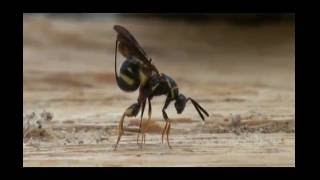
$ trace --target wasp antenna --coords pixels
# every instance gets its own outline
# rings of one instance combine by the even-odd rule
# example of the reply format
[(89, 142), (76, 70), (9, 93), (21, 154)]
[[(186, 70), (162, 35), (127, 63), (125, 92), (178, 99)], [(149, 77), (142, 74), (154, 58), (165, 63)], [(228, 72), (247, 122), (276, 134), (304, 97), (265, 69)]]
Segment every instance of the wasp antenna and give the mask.
[(187, 101), (190, 100), (191, 100), (192, 103), (200, 116), (203, 122), (204, 120), (205, 122), (205, 119), (203, 115), (199, 109), (198, 105), (197, 104), (193, 99), (189, 97), (187, 100)]
[(194, 103), (202, 112), (206, 114), (206, 116), (210, 117), (209, 116), (209, 115), (207, 111), (202, 107), (201, 108), (200, 104), (191, 98), (190, 99), (193, 103), (194, 101)]
[(195, 107), (201, 117), (202, 121), (205, 121), (205, 119), (203, 115), (196, 105), (194, 104)]

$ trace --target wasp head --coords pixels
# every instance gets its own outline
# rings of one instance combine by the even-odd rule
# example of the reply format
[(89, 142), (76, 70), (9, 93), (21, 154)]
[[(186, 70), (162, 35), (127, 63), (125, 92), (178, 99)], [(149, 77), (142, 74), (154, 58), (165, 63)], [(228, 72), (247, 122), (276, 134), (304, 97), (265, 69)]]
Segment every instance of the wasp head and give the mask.
[(176, 98), (175, 104), (175, 108), (176, 108), (178, 114), (181, 114), (183, 111), (185, 107), (187, 100), (187, 99), (184, 95), (180, 93)]

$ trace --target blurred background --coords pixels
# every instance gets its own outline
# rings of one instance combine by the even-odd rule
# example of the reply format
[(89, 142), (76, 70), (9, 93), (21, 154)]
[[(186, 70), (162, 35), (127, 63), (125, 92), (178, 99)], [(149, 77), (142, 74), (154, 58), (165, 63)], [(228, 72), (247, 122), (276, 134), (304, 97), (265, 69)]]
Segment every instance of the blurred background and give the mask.
[(267, 22), (274, 22), (287, 21), (294, 22), (294, 14), (288, 14), (284, 13), (280, 14), (266, 13), (261, 13), (257, 14), (251, 13), (236, 13), (232, 14), (224, 13), (217, 13), (213, 14), (207, 13), (165, 13), (161, 14), (137, 13), (26, 13), (23, 15), (28, 16), (37, 15), (41, 16), (79, 19), (79, 20), (88, 19), (98, 19), (102, 20), (116, 18), (134, 18), (153, 19), (157, 18), (159, 19), (176, 21), (181, 20), (192, 22), (196, 22), (221, 21), (227, 21), (231, 23), (252, 25)]
[[(88, 101), (92, 105), (106, 105), (110, 109), (118, 107), (109, 105), (115, 100), (121, 109), (135, 101), (138, 95), (137, 93), (124, 93), (117, 86), (114, 80), (114, 56), (116, 33), (112, 28), (116, 24), (124, 26), (132, 33), (153, 61), (160, 71), (172, 76), (177, 82), (182, 92), (197, 97), (204, 102), (210, 102), (239, 91), (249, 92), (248, 87), (259, 88), (273, 88), (277, 92), (284, 90), (294, 94), (295, 28), (294, 14), (143, 14), (89, 13), (26, 13), (23, 17), (23, 65), (24, 107), (25, 111), (36, 108), (56, 108), (70, 104), (75, 108), (79, 105), (85, 105)], [(124, 60), (122, 56), (118, 56), (119, 67)]]

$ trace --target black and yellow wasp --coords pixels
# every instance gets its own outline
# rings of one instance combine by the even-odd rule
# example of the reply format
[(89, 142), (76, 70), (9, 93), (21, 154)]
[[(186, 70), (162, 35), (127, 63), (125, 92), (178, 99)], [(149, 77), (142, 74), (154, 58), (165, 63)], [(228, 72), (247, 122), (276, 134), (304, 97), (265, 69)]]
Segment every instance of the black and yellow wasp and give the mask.
[[(142, 140), (139, 147), (142, 147), (143, 141), (145, 144), (145, 133), (148, 127), (148, 123), (151, 117), (152, 110), (151, 101), (154, 96), (166, 95), (165, 103), (162, 109), (163, 116), (166, 123), (162, 132), (162, 144), (164, 134), (166, 134), (168, 146), (171, 148), (169, 141), (169, 136), (171, 125), (171, 123), (165, 110), (172, 101), (175, 101), (175, 108), (178, 114), (182, 113), (188, 100), (191, 101), (203, 121), (205, 120), (203, 113), (207, 116), (209, 115), (196, 101), (191, 98), (186, 98), (179, 90), (178, 86), (174, 80), (166, 74), (160, 73), (156, 67), (152, 63), (152, 59), (148, 57), (145, 52), (131, 33), (123, 27), (115, 24), (114, 29), (117, 33), (115, 52), (115, 73), (116, 81), (120, 89), (127, 92), (133, 92), (139, 88), (139, 96), (137, 102), (128, 107), (123, 114), (119, 123), (119, 127), (118, 138), (114, 148), (116, 150), (122, 135), (124, 134), (123, 123), (125, 117), (137, 116), (141, 108), (141, 117), (137, 142), (138, 143), (140, 133), (142, 133)], [(117, 73), (117, 52), (118, 48), (120, 52), (126, 59), (122, 64), (120, 70), (120, 74)], [(148, 119), (145, 127), (141, 128), (145, 105), (148, 100)]]

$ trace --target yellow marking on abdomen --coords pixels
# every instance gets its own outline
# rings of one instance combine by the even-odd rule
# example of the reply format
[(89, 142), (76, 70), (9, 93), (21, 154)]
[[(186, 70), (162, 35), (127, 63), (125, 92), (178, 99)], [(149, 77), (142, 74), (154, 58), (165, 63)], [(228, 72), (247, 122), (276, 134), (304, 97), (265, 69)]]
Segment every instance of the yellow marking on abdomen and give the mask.
[(140, 69), (139, 73), (139, 77), (141, 84), (143, 84), (144, 85), (148, 79), (148, 78)]
[(127, 84), (132, 85), (134, 84), (134, 80), (126, 75), (121, 73), (120, 74), (120, 78), (124, 80)]

